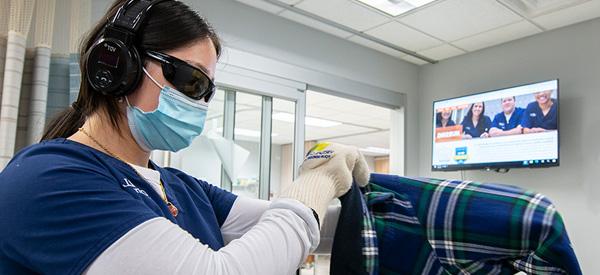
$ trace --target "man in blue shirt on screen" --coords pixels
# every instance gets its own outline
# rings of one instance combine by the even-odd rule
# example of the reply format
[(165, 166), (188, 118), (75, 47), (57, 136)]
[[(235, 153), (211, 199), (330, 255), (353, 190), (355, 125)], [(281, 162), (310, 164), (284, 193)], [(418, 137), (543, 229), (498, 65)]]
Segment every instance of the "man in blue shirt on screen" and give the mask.
[(515, 102), (516, 100), (514, 96), (511, 97), (506, 97), (501, 99), (502, 109), (503, 111), (495, 115), (495, 116), (492, 122), (492, 127), (489, 132), (490, 136), (494, 137), (497, 136), (501, 136), (521, 134), (522, 132), (522, 128), (520, 124), (522, 120), (523, 114), (526, 110), (515, 106)]
[(523, 128), (523, 133), (535, 133), (544, 132), (550, 130), (557, 130), (558, 126), (558, 102), (554, 99), (551, 98), (553, 90), (547, 90), (545, 91), (537, 92), (535, 95), (535, 101), (528, 104), (528, 105), (522, 119), (521, 125)]

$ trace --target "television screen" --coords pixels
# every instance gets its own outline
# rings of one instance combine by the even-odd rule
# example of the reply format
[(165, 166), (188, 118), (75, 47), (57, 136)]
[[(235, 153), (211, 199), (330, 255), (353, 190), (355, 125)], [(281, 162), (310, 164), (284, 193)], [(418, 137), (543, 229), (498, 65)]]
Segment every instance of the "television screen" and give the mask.
[(559, 114), (558, 79), (492, 91), (461, 97), (437, 101), (433, 103), (432, 171), (445, 171), (469, 169), (491, 169), (525, 167), (546, 167), (559, 165), (559, 135), (558, 130)]

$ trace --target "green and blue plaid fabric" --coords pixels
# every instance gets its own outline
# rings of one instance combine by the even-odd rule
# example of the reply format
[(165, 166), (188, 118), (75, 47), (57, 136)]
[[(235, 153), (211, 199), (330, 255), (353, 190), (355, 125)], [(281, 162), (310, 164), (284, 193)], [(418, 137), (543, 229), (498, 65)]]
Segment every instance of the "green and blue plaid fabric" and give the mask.
[(361, 203), (363, 215), (363, 227), (361, 231), (361, 235), (363, 240), (362, 254), (364, 259), (364, 263), (365, 271), (369, 274), (374, 275), (378, 275), (378, 254), (377, 237), (377, 233), (374, 227), (374, 219), (370, 213), (365, 200), (362, 198)]
[(366, 244), (366, 251), (378, 251), (378, 259), (367, 260), (378, 264), (379, 274), (512, 274), (521, 271), (531, 274), (582, 274), (563, 223), (553, 204), (543, 195), (512, 186), (472, 182), (402, 177), (386, 175), (372, 174), (370, 183), (363, 191), (367, 207), (372, 217), (372, 224), (376, 232), (376, 245)]

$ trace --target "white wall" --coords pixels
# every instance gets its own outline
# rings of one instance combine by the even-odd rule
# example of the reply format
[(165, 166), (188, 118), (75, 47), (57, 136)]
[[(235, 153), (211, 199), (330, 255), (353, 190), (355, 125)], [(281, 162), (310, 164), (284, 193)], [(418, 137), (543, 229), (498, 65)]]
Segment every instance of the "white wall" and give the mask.
[(600, 117), (597, 113), (600, 99), (600, 18), (509, 43), (422, 67), (419, 76), (419, 113), (423, 114), (419, 119), (419, 175), (446, 178), (461, 178), (458, 173), (431, 172), (431, 141), (432, 119), (432, 101), (482, 91), (536, 81), (560, 78), (560, 167), (543, 169), (515, 169), (506, 174), (478, 171), (466, 173), (468, 180), (508, 183), (535, 190), (546, 195), (553, 201), (564, 218), (567, 228), (585, 274), (600, 274), (600, 263), (598, 259), (599, 238), (597, 233), (600, 227), (600, 147), (598, 143), (600, 135)]

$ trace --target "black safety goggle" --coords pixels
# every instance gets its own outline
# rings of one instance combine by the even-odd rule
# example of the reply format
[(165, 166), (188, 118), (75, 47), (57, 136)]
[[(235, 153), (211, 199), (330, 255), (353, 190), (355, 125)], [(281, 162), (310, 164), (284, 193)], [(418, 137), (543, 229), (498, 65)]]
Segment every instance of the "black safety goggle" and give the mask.
[(211, 100), (215, 93), (215, 85), (208, 75), (200, 69), (186, 62), (167, 54), (155, 51), (146, 51), (147, 56), (161, 63), (163, 74), (166, 80), (173, 84), (178, 91), (195, 100), (199, 100), (203, 99), (207, 103)]

